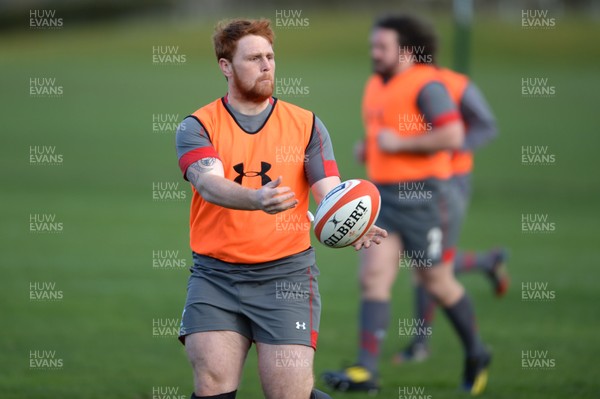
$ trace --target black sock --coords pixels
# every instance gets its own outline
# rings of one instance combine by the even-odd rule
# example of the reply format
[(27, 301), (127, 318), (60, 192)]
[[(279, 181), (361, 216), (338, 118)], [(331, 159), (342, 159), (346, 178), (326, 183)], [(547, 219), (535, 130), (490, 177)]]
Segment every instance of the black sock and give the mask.
[(460, 338), (467, 356), (470, 357), (478, 355), (484, 350), (476, 328), (474, 312), (473, 307), (466, 293), (465, 293), (459, 301), (453, 305), (444, 309), (455, 330)]
[(231, 392), (210, 396), (196, 396), (193, 392), (192, 395), (190, 399), (234, 399), (236, 398), (237, 390)]
[[(423, 285), (424, 284), (418, 284), (415, 288), (415, 315), (417, 319), (423, 323), (423, 324), (418, 327), (423, 327), (423, 331), (427, 331), (431, 325), (433, 318), (435, 314), (436, 302), (427, 291)], [(413, 337), (412, 343), (427, 344), (428, 335), (424, 334), (420, 334)]]
[(329, 395), (323, 392), (316, 389), (313, 389), (313, 390), (311, 393), (310, 399), (332, 399)]
[(374, 373), (376, 372), (381, 345), (388, 327), (390, 314), (390, 306), (388, 301), (382, 301), (362, 300), (360, 312), (360, 340), (359, 363), (370, 371)]

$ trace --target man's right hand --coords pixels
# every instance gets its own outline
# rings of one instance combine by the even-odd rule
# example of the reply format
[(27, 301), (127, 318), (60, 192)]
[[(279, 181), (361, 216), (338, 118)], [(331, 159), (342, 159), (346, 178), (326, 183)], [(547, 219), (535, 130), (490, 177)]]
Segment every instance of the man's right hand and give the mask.
[(279, 187), (283, 178), (280, 176), (276, 179), (266, 184), (259, 189), (255, 191), (255, 200), (256, 208), (270, 214), (275, 214), (295, 207), (300, 202), (295, 198), (295, 194), (290, 187), (285, 186)]

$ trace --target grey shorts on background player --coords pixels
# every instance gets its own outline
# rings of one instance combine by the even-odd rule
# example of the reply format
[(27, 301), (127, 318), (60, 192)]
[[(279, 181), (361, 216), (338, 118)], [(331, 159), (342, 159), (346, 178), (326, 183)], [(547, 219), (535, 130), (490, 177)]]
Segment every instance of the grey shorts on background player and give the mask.
[(396, 233), (400, 235), (403, 245), (403, 255), (411, 259), (411, 265), (426, 267), (434, 266), (442, 261), (452, 260), (460, 228), (460, 212), (459, 205), (460, 201), (456, 186), (448, 180), (428, 179), (427, 180), (377, 185), (382, 199), (382, 206), (376, 224), (390, 233)]
[(470, 172), (465, 174), (455, 175), (451, 178), (451, 181), (454, 186), (457, 192), (458, 208), (461, 221), (466, 215), (467, 210), (470, 202), (471, 196), (471, 176)]
[(278, 345), (295, 344), (310, 346), (316, 349), (319, 326), (321, 305), (317, 279), (319, 272), (315, 262), (314, 248), (310, 248), (303, 252), (273, 261), (256, 264), (233, 264), (203, 255), (193, 254), (194, 265), (191, 269), (192, 274), (189, 279), (187, 297), (182, 317), (179, 340), (184, 343), (186, 335), (199, 332), (226, 330), (236, 332), (255, 342)]

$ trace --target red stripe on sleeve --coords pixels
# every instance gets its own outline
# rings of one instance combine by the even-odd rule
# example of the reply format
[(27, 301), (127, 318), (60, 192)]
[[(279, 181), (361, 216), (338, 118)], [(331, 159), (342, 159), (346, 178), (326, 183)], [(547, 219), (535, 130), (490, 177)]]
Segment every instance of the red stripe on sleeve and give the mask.
[(458, 111), (454, 110), (453, 110), (440, 115), (433, 121), (433, 125), (436, 127), (440, 127), (451, 122), (453, 122), (461, 119), (461, 117)]
[(217, 152), (211, 145), (210, 147), (205, 147), (197, 148), (186, 153), (179, 159), (179, 166), (185, 179), (186, 172), (189, 166), (194, 163), (201, 159), (211, 157), (220, 158)]
[(335, 160), (324, 160), (324, 169), (325, 175), (326, 177), (335, 176), (340, 177), (340, 175), (337, 164)]
[(324, 152), (322, 136), (320, 131), (315, 123), (315, 129), (319, 137), (319, 141), (320, 153), (324, 169), (325, 177), (336, 176), (340, 177), (339, 171), (335, 160), (326, 160), (324, 156)]

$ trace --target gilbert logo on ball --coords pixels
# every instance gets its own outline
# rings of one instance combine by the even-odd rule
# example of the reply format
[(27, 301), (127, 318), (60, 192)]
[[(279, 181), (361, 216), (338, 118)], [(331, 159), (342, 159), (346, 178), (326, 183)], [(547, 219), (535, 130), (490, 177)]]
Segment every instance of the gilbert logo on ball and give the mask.
[(353, 179), (341, 183), (330, 191), (321, 202), (317, 208), (314, 223), (314, 231), (316, 236), (321, 243), (329, 247), (340, 248), (351, 245), (361, 238), (372, 226), (376, 221), (381, 205), (381, 200), (378, 190), (371, 182), (360, 179)]

